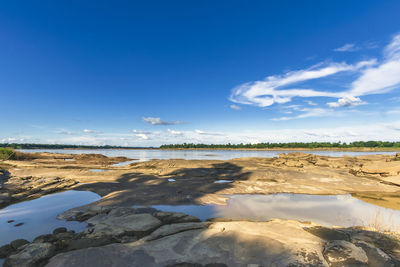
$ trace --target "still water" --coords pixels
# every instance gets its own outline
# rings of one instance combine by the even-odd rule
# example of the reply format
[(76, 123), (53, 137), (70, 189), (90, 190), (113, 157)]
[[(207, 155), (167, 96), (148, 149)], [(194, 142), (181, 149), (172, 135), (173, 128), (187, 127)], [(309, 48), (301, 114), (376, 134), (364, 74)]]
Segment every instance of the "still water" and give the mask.
[[(8, 243), (16, 239), (22, 238), (31, 241), (36, 237), (43, 234), (49, 234), (56, 228), (61, 227), (65, 227), (69, 230), (82, 231), (86, 228), (87, 224), (71, 221), (65, 221), (57, 220), (56, 216), (61, 213), (72, 208), (88, 204), (95, 201), (99, 200), (100, 196), (92, 192), (86, 191), (77, 191), (72, 190), (44, 196), (33, 200), (17, 203), (0, 210), (0, 246)], [(20, 226), (14, 226), (19, 223), (24, 223)], [(13, 219), (13, 222), (9, 223), (7, 222)]]
[(228, 196), (227, 205), (180, 205), (176, 206), (168, 205), (156, 205), (151, 207), (164, 211), (181, 212), (198, 217), (203, 220), (210, 218), (227, 218), (237, 220), (266, 221), (274, 218), (283, 219), (289, 219), (303, 221), (311, 221), (326, 226), (341, 226), (345, 227), (354, 226), (368, 226), (388, 230), (396, 231), (400, 229), (400, 211), (384, 208), (364, 202), (348, 194), (344, 195), (328, 195), (324, 196), (318, 195), (292, 194), (282, 194), (260, 195), (232, 195)]
[[(229, 160), (234, 158), (257, 157), (264, 157), (269, 158), (278, 156), (282, 153), (298, 152), (300, 151), (266, 151), (244, 150), (171, 150), (149, 149), (100, 149), (96, 150), (54, 149), (34, 149), (32, 150), (19, 150), (23, 152), (40, 152), (63, 153), (72, 154), (95, 153), (113, 157), (122, 156), (133, 159), (136, 161), (147, 161), (153, 159), (176, 159), (199, 160), (213, 159), (218, 160)], [(339, 157), (342, 156), (355, 156), (381, 154), (393, 155), (397, 152), (361, 152), (339, 151), (319, 151), (313, 150), (311, 151), (301, 151), (301, 152), (314, 154), (318, 155)], [(126, 165), (135, 161), (129, 161), (118, 165)]]

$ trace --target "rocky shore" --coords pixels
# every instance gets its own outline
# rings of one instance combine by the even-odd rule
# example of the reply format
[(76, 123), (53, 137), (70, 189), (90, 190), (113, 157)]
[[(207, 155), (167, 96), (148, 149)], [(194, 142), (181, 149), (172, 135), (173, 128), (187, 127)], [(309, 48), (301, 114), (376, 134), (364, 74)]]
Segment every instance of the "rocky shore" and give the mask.
[[(217, 218), (202, 222), (198, 218), (180, 213), (164, 212), (149, 208), (133, 208), (134, 205), (179, 204), (225, 204), (226, 198), (220, 195), (245, 194), (299, 193), (306, 194), (350, 194), (365, 201), (384, 207), (400, 209), (400, 153), (394, 156), (328, 157), (300, 153), (284, 154), (276, 158), (261, 158), (235, 159), (227, 161), (209, 160), (155, 160), (121, 166), (112, 165), (129, 159), (124, 158), (109, 158), (99, 155), (72, 155), (43, 153), (36, 155), (33, 159), (3, 162), (0, 166), (0, 206), (4, 207), (12, 203), (67, 189), (92, 191), (102, 196), (101, 200), (85, 206), (75, 208), (59, 215), (57, 219), (87, 222), (88, 228), (79, 234), (64, 228), (55, 229), (53, 233), (36, 237), (32, 242), (25, 240), (16, 240), (0, 248), (0, 258), (5, 258), (3, 266), (209, 266), (400, 266), (400, 239), (397, 233), (379, 232), (375, 229), (362, 227), (344, 228), (326, 228), (311, 222), (274, 219), (266, 222), (238, 221)], [(220, 180), (230, 180), (230, 183), (214, 183)], [(102, 169), (106, 172), (94, 172), (90, 169)]]
[(400, 266), (400, 240), (398, 235), (378, 232), (365, 228), (325, 228), (312, 223), (277, 219), (266, 222), (233, 221), (217, 219), (201, 222), (198, 218), (180, 213), (162, 212), (152, 209), (117, 207), (101, 207), (93, 205), (71, 210), (60, 215), (60, 219), (87, 221), (89, 228), (80, 234), (63, 228), (54, 229), (53, 234), (39, 236), (31, 243), (25, 240), (16, 240), (0, 248), (0, 256), (7, 256), (4, 266), (111, 266), (286, 266)]

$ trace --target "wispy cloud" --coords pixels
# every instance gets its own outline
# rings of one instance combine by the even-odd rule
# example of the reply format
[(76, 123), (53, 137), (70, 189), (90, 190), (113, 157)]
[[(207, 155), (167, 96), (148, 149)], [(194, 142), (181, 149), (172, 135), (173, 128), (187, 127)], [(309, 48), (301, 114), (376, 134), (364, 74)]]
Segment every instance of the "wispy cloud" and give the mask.
[(132, 133), (139, 134), (150, 134), (153, 132), (138, 130), (134, 129), (133, 128)]
[(241, 110), (241, 107), (237, 105), (233, 104), (232, 103), (229, 107), (232, 109), (237, 110)]
[(3, 138), (0, 140), (2, 144), (3, 143), (22, 143), (26, 141), (26, 139), (24, 138), (10, 137), (6, 137), (8, 138)]
[(148, 135), (141, 133), (137, 134), (135, 134), (135, 136), (141, 139), (145, 140), (149, 140), (150, 139)]
[(166, 130), (171, 134), (174, 135), (182, 135), (182, 132), (180, 131), (173, 130), (171, 129)]
[(83, 132), (84, 133), (94, 134), (101, 133), (100, 131), (88, 129), (84, 129)]
[(276, 118), (272, 118), (272, 120), (277, 121), (283, 121), (295, 119), (300, 119), (314, 117), (331, 116), (334, 114), (332, 109), (318, 108), (302, 108), (298, 109), (295, 110), (299, 111), (304, 112), (300, 114), (299, 115), (287, 117), (287, 116)]
[[(375, 94), (383, 94), (400, 87), (400, 33), (392, 38), (392, 40), (385, 48), (383, 52), (383, 57), (380, 61), (373, 59), (356, 62), (355, 64), (339, 63), (334, 62), (326, 64), (322, 63), (311, 67), (307, 69), (288, 72), (282, 75), (276, 75), (268, 76), (265, 80), (246, 83), (234, 88), (229, 99), (235, 103), (265, 107), (271, 106), (275, 103), (279, 104), (288, 103), (295, 97), (309, 98), (314, 97), (336, 98), (337, 101), (327, 103), (329, 107), (349, 107), (365, 103), (360, 98), (361, 96)], [(306, 84), (308, 82), (319, 79), (327, 79), (339, 73), (346, 73), (357, 74), (352, 82), (343, 82), (342, 87), (347, 87), (347, 90), (317, 90)], [(305, 83), (307, 87), (300, 87), (298, 83)]]
[(184, 122), (176, 121), (165, 121), (158, 117), (143, 117), (142, 119), (143, 121), (152, 125), (174, 125), (181, 124)]
[(220, 136), (224, 135), (223, 133), (215, 132), (207, 132), (200, 130), (195, 130), (194, 132), (200, 135), (207, 135), (216, 136)]
[(75, 133), (74, 132), (63, 129), (62, 129), (58, 131), (57, 134), (66, 135), (75, 135)]
[(361, 49), (354, 44), (352, 43), (348, 43), (338, 48), (334, 49), (334, 51), (339, 52), (350, 52), (359, 51), (357, 50)]
[(310, 100), (305, 100), (304, 102), (311, 106), (317, 106), (317, 104)]

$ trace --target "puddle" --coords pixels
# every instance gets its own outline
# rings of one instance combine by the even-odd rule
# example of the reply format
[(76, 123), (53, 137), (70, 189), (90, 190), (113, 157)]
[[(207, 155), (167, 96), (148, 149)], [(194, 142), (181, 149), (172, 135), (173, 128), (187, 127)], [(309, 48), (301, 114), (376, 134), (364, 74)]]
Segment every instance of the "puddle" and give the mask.
[(290, 219), (302, 221), (311, 221), (326, 226), (340, 226), (347, 227), (359, 225), (368, 226), (389, 230), (396, 231), (400, 229), (400, 211), (384, 208), (368, 203), (364, 202), (349, 195), (331, 195), (327, 196), (295, 194), (275, 194), (271, 195), (230, 195), (226, 205), (181, 205), (177, 206), (165, 205), (155, 205), (154, 208), (164, 211), (181, 212), (199, 217), (202, 220), (219, 217), (237, 220), (243, 219), (255, 221), (266, 221), (274, 218), (285, 219)]
[(234, 181), (228, 180), (218, 180), (213, 183), (231, 183)]
[(167, 180), (170, 182), (175, 182), (176, 180), (171, 178)]
[(89, 169), (89, 171), (94, 172), (106, 172), (110, 170), (100, 169)]
[(64, 159), (64, 161), (74, 161), (74, 159)]
[[(40, 198), (11, 205), (5, 208), (0, 210), (0, 246), (8, 243), (16, 239), (22, 238), (31, 241), (36, 237), (42, 234), (46, 234), (50, 233), (56, 228), (61, 227), (65, 227), (69, 230), (74, 230), (77, 232), (83, 231), (88, 224), (71, 221), (63, 221), (55, 219), (57, 215), (69, 209), (90, 203), (99, 200), (100, 196), (92, 192), (86, 191), (77, 191), (71, 190), (63, 192), (44, 196)], [(23, 225), (16, 227), (14, 225), (20, 223), (24, 223)], [(14, 222), (8, 223), (9, 220), (14, 220)]]
[(119, 163), (113, 164), (110, 166), (126, 166), (132, 163), (136, 162), (140, 162), (140, 160), (132, 160), (123, 162)]

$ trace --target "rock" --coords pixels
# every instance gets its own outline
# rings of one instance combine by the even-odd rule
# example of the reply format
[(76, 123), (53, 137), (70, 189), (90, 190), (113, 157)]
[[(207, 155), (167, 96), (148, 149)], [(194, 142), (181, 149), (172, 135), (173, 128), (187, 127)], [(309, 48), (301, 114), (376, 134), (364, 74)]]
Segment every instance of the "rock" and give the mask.
[(4, 258), (11, 254), (11, 253), (15, 252), (15, 250), (11, 245), (7, 244), (0, 247), (0, 258)]
[(53, 235), (57, 235), (59, 233), (63, 233), (67, 232), (67, 228), (63, 227), (59, 227), (61, 228), (57, 228), (53, 230)]
[(55, 253), (55, 248), (52, 244), (48, 243), (33, 243), (28, 245), (21, 251), (19, 253), (8, 256), (4, 262), (4, 267), (9, 267), (16, 266), (20, 267), (24, 266), (28, 267), (35, 266), (41, 261), (51, 257)]
[(329, 228), (320, 226), (317, 226), (313, 227), (305, 228), (305, 230), (325, 240), (331, 241), (334, 240), (341, 240), (350, 241), (350, 238), (348, 234), (340, 230), (336, 229)]
[(177, 263), (168, 265), (165, 267), (203, 267), (203, 265), (201, 264), (196, 263), (183, 262), (181, 263)]
[(374, 174), (384, 176), (394, 176), (400, 174), (400, 161), (390, 161), (388, 162), (369, 162), (363, 165), (361, 169), (361, 172), (365, 174)]
[(1, 192), (0, 195), (0, 205), (3, 206), (4, 206), (10, 203), (11, 201), (11, 197), (9, 193), (7, 192)]
[(369, 266), (376, 266), (391, 267), (398, 266), (396, 262), (384, 252), (381, 249), (377, 248), (370, 244), (369, 243), (360, 241), (362, 242), (357, 242), (355, 245), (362, 248), (366, 253), (368, 258), (368, 262)]
[(24, 245), (29, 244), (30, 242), (24, 239), (19, 239), (15, 240), (10, 243), (11, 247), (17, 250), (18, 249)]
[(330, 265), (328, 265), (332, 267), (353, 266), (367, 266), (368, 261), (368, 257), (363, 249), (347, 241), (341, 240), (334, 240), (332, 241), (328, 241), (325, 245), (324, 249), (323, 254), (326, 260)]
[(99, 223), (106, 218), (107, 215), (101, 214), (97, 214), (99, 215), (94, 215), (96, 216), (89, 218), (91, 219), (86, 220), (86, 224), (87, 222), (89, 226), (93, 226)]
[(55, 238), (58, 239), (64, 240), (67, 239), (71, 239), (75, 237), (75, 232), (73, 231), (69, 231), (67, 232), (63, 232), (55, 234)]
[(35, 243), (42, 243), (51, 242), (55, 241), (55, 237), (51, 234), (44, 234), (46, 235), (41, 235), (37, 237), (32, 241)]
[(156, 267), (175, 266), (179, 264), (202, 264), (196, 266), (203, 266), (207, 264), (220, 264), (215, 266), (309, 266), (327, 267), (326, 262), (321, 252), (323, 243), (321, 239), (303, 230), (303, 224), (293, 221), (274, 220), (267, 222), (248, 222), (242, 221), (213, 223), (207, 228), (184, 231), (150, 241), (139, 240), (133, 243), (115, 244), (93, 248), (81, 249), (60, 254), (50, 259), (47, 267), (92, 266), (100, 267), (107, 266), (152, 266)]
[(109, 244), (118, 242), (118, 240), (112, 237), (108, 237), (106, 236), (107, 237), (93, 238), (84, 238), (71, 240), (68, 242), (67, 249), (68, 251), (73, 250), (81, 249), (85, 248), (103, 246)]
[(111, 214), (111, 211), (108, 216), (97, 224), (88, 230), (89, 236), (92, 237), (115, 236), (130, 235), (143, 236), (147, 233), (152, 231), (159, 227), (162, 224), (160, 220), (156, 218), (149, 214)]
[(172, 212), (157, 212), (153, 214), (153, 215), (160, 220), (165, 224), (179, 223), (188, 222), (199, 222), (201, 221), (199, 218), (182, 213)]
[(232, 221), (232, 219), (226, 218), (209, 218), (205, 220), (208, 222), (228, 222)]
[(206, 228), (210, 223), (192, 222), (190, 223), (180, 223), (164, 225), (159, 228), (153, 232), (149, 235), (143, 238), (143, 240), (149, 241), (181, 232), (190, 230)]

